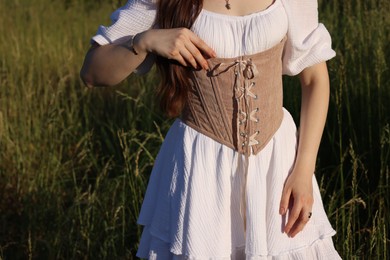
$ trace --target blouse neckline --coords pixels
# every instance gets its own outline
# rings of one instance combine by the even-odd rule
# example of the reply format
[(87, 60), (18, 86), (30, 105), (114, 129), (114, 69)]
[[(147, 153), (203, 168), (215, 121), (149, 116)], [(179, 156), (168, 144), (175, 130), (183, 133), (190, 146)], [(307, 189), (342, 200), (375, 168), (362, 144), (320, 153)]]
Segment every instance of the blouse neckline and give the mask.
[(240, 16), (234, 15), (224, 14), (211, 11), (204, 9), (201, 10), (201, 14), (204, 15), (222, 19), (231, 20), (243, 20), (250, 19), (254, 17), (261, 16), (265, 15), (271, 12), (275, 9), (280, 5), (280, 0), (275, 0), (272, 4), (265, 9), (264, 9), (260, 11)]

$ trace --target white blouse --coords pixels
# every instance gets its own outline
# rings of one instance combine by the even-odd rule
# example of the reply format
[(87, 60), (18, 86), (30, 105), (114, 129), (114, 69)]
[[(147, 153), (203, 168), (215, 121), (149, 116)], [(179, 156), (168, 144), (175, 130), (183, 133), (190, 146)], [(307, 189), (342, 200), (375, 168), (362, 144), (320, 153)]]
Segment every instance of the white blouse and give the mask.
[[(236, 57), (242, 55), (248, 55), (263, 51), (272, 47), (277, 43), (287, 34), (287, 40), (283, 57), (283, 73), (289, 75), (295, 75), (299, 73), (305, 68), (323, 61), (333, 58), (335, 54), (331, 47), (331, 37), (323, 24), (318, 23), (317, 0), (276, 0), (271, 6), (262, 11), (243, 16), (233, 16), (216, 13), (203, 9), (191, 29), (199, 36), (216, 52), (218, 57), (225, 58)], [(156, 13), (156, 0), (130, 0), (111, 15), (112, 24), (108, 27), (100, 25), (97, 34), (91, 39), (101, 45), (122, 42), (128, 39), (137, 33), (150, 29), (153, 25)], [(138, 72), (144, 73), (148, 71), (153, 63), (153, 58), (150, 54), (148, 59), (138, 68)]]

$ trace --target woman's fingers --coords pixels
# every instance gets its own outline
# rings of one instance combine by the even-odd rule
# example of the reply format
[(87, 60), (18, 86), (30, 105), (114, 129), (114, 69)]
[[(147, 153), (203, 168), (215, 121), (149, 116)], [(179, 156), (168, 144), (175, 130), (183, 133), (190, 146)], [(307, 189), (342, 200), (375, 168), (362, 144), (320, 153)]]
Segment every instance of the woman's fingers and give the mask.
[(137, 44), (139, 44), (141, 49), (147, 50), (169, 59), (175, 60), (184, 66), (190, 65), (196, 69), (201, 67), (204, 69), (208, 69), (208, 64), (205, 57), (216, 57), (215, 53), (207, 44), (191, 31), (185, 28), (178, 28), (174, 29), (152, 29), (142, 34)]
[(301, 215), (302, 206), (298, 201), (294, 201), (292, 209), (289, 211), (288, 218), (288, 222), (287, 222), (284, 230), (287, 235), (291, 236), (290, 231), (291, 233), (292, 229), (296, 223), (299, 219), (300, 213)]
[(198, 69), (198, 66), (197, 61), (194, 57), (193, 53), (192, 53), (186, 48), (182, 48), (184, 49), (180, 50), (179, 57), (176, 58), (180, 58), (184, 60), (184, 62), (192, 66), (193, 68)]
[(301, 210), (298, 218), (295, 222), (290, 230), (289, 229), (288, 235), (291, 237), (293, 237), (298, 233), (303, 230), (303, 229), (310, 219), (310, 209), (301, 208), (303, 209)]
[(179, 55), (175, 56), (175, 58), (171, 58), (177, 61), (182, 65), (186, 67), (189, 66), (185, 59), (181, 56), (183, 55)]
[(286, 189), (286, 187), (283, 189), (282, 196), (279, 209), (279, 214), (284, 215), (288, 212), (287, 211), (289, 204), (291, 194), (291, 190), (290, 189)]
[(305, 199), (302, 197), (297, 196), (297, 198), (292, 198), (294, 197), (290, 196), (290, 200), (292, 200), (292, 207), (289, 211), (288, 217), (288, 221), (285, 226), (284, 231), (288, 236), (293, 237), (302, 230), (309, 221), (311, 216), (312, 199)]
[(208, 57), (216, 57), (216, 54), (214, 50), (210, 47), (200, 38), (191, 31), (191, 42), (196, 46), (198, 50), (200, 50), (199, 54), (203, 55), (207, 56)]
[(198, 67), (198, 65), (204, 69), (208, 69), (208, 64), (206, 60), (202, 54), (196, 46), (191, 42), (188, 42), (186, 46), (186, 50), (188, 50), (188, 52), (189, 56), (185, 58), (187, 58), (193, 66), (193, 67), (197, 69)]
[(178, 41), (176, 44), (177, 47), (180, 48), (180, 53), (183, 58), (196, 69), (200, 67), (204, 69), (208, 69), (208, 64), (204, 56), (205, 55), (209, 57), (214, 57), (216, 56), (214, 51), (201, 39), (191, 31), (187, 29), (179, 29), (179, 35), (177, 39)]

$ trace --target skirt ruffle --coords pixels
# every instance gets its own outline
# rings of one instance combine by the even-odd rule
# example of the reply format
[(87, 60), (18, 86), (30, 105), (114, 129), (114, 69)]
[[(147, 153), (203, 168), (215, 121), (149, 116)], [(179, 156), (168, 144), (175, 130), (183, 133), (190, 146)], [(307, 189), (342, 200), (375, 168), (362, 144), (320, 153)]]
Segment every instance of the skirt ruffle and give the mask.
[(254, 255), (245, 253), (245, 246), (235, 248), (229, 255), (219, 256), (197, 257), (189, 255), (176, 255), (170, 251), (170, 244), (150, 234), (147, 227), (145, 227), (143, 237), (142, 243), (149, 245), (147, 251), (142, 258), (146, 258), (150, 260), (217, 260), (289, 260), (328, 260), (341, 259), (334, 247), (333, 242), (331, 237), (333, 233), (328, 236), (318, 239), (311, 244), (301, 248), (298, 248), (292, 251), (277, 255)]
[(271, 140), (258, 155), (246, 157), (196, 131), (179, 120), (175, 121), (167, 135), (156, 159), (138, 221), (144, 228), (137, 256), (143, 258), (167, 260), (172, 259), (242, 259), (264, 260), (275, 259), (279, 260), (292, 259), (341, 259), (333, 246), (331, 236), (336, 233), (331, 226), (324, 210), (318, 185), (313, 175), (313, 189), (314, 201), (312, 217), (304, 229), (293, 238), (289, 238), (282, 230), (286, 219), (279, 214), (279, 204), (284, 183), (294, 163), (297, 143), (296, 128), (291, 115), (285, 110), (282, 124)]

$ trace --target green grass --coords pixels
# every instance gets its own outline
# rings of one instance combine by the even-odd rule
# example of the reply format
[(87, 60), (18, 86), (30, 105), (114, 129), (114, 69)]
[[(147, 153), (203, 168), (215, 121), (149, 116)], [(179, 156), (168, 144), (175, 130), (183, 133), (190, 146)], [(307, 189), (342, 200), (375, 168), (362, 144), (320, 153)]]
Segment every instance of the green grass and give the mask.
[[(116, 88), (86, 90), (79, 78), (79, 70), (91, 36), (100, 24), (108, 24), (109, 13), (125, 1), (37, 0), (4, 1), (0, 2), (0, 83), (0, 259), (133, 259), (141, 229), (135, 223), (150, 172), (160, 145), (171, 122), (158, 112), (153, 93), (158, 79), (154, 73), (143, 76), (133, 76)], [(388, 259), (390, 212), (389, 170), (390, 136), (389, 116), (390, 84), (389, 60), (390, 52), (390, 2), (386, 0), (320, 1), (320, 17), (331, 33), (337, 57), (328, 63), (331, 81), (331, 95), (330, 110), (318, 160), (317, 174), (328, 216), (338, 233), (334, 238), (337, 249), (345, 259)], [(299, 107), (299, 85), (297, 79), (285, 78), (285, 105), (298, 120)]]

